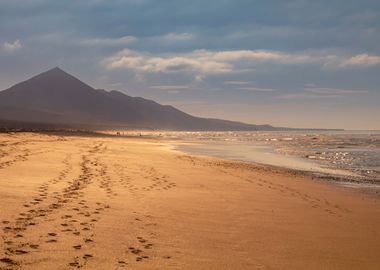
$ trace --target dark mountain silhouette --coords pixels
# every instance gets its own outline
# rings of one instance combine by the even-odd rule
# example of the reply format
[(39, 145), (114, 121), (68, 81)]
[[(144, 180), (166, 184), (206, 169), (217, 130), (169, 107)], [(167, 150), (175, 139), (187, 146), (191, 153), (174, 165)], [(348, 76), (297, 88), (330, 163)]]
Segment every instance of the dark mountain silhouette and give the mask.
[(77, 125), (134, 128), (184, 130), (275, 130), (271, 125), (251, 125), (238, 122), (215, 119), (210, 119), (191, 116), (171, 106), (159, 104), (151, 100), (138, 97), (131, 97), (117, 91), (96, 90), (57, 67), (0, 92), (0, 120), (15, 121), (26, 123), (47, 123), (57, 125)]

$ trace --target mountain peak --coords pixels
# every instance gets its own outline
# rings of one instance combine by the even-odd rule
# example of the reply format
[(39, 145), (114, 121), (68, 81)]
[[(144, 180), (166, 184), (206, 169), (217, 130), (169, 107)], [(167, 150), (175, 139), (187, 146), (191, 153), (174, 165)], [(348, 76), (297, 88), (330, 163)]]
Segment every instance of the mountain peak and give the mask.
[(51, 69), (41, 73), (19, 84), (23, 86), (22, 88), (32, 90), (30, 89), (40, 90), (44, 89), (46, 91), (54, 91), (65, 92), (80, 91), (84, 89), (88, 90), (93, 88), (72, 75), (63, 70), (57, 66)]
[[(78, 100), (80, 100), (82, 96), (90, 95), (94, 89), (77, 78), (58, 67), (53, 68), (41, 73), (29, 79), (17, 84), (2, 92), (4, 95), (15, 96), (15, 95), (19, 96), (20, 106), (30, 106), (34, 102), (40, 103), (44, 100), (50, 100), (50, 104), (49, 107), (56, 103), (51, 101), (54, 100), (61, 102), (65, 101), (68, 103), (74, 103)], [(81, 101), (85, 103), (85, 100)]]
[(65, 72), (66, 74), (66, 72), (62, 70), (62, 69), (57, 66), (45, 72)]
[(55, 67), (39, 74), (32, 78), (39, 77), (46, 77), (46, 75), (50, 76), (54, 76), (54, 78), (60, 77), (63, 78), (74, 78), (78, 80), (77, 78), (76, 78), (72, 75), (63, 70), (57, 66), (58, 67)]

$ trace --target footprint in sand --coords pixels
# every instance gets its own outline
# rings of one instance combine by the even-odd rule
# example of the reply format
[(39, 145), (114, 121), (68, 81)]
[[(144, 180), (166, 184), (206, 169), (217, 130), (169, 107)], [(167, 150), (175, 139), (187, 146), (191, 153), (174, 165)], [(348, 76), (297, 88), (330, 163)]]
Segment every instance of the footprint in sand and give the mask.
[(12, 265), (17, 265), (17, 263), (13, 260), (9, 258), (0, 258), (0, 262), (7, 263), (5, 264)]
[(142, 250), (134, 248), (135, 247), (129, 247), (129, 251), (130, 249), (131, 253), (136, 254), (138, 254), (142, 252)]
[(75, 261), (73, 262), (71, 262), (67, 265), (74, 267), (80, 268), (80, 266), (79, 262)]
[(23, 255), (28, 253), (29, 252), (22, 250), (18, 250), (18, 249), (13, 252), (17, 255)]
[(38, 249), (39, 247), (39, 245), (37, 244), (30, 244), (29, 247), (33, 249)]
[(92, 239), (88, 238), (87, 238), (83, 241), (86, 243), (91, 243), (94, 241)]
[(83, 259), (88, 259), (93, 257), (93, 255), (89, 254), (85, 254), (84, 256), (83, 254)]
[(127, 263), (125, 261), (121, 260), (120, 261), (119, 259), (118, 264), (123, 267), (127, 265)]
[(151, 249), (153, 245), (154, 244), (149, 244), (151, 243), (144, 245), (144, 248), (147, 249)]
[(44, 242), (48, 243), (55, 243), (58, 241), (55, 239), (51, 239)]
[(3, 228), (3, 230), (4, 232), (8, 232), (12, 230), (12, 227), (7, 226)]

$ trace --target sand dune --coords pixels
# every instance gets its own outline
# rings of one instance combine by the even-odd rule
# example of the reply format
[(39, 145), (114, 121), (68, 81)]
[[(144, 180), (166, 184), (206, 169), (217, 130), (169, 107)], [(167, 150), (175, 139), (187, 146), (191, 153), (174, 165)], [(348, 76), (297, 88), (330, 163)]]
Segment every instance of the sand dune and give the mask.
[(167, 142), (155, 140), (118, 138), (80, 137), (20, 133), (16, 134), (0, 134), (0, 226), (0, 269), (255, 269), (380, 269), (380, 198), (359, 191), (336, 186), (289, 172), (258, 166), (212, 158), (197, 157), (170, 150)]

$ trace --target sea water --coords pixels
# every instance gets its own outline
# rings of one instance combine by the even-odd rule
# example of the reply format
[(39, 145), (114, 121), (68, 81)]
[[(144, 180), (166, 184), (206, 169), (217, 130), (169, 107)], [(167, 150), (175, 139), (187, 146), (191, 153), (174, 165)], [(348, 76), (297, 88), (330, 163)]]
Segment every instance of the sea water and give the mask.
[(176, 149), (195, 154), (214, 156), (229, 159), (247, 161), (318, 173), (353, 177), (364, 183), (380, 184), (380, 131), (312, 131), (258, 132), (163, 132), (140, 132), (140, 136), (159, 137), (174, 141)]

